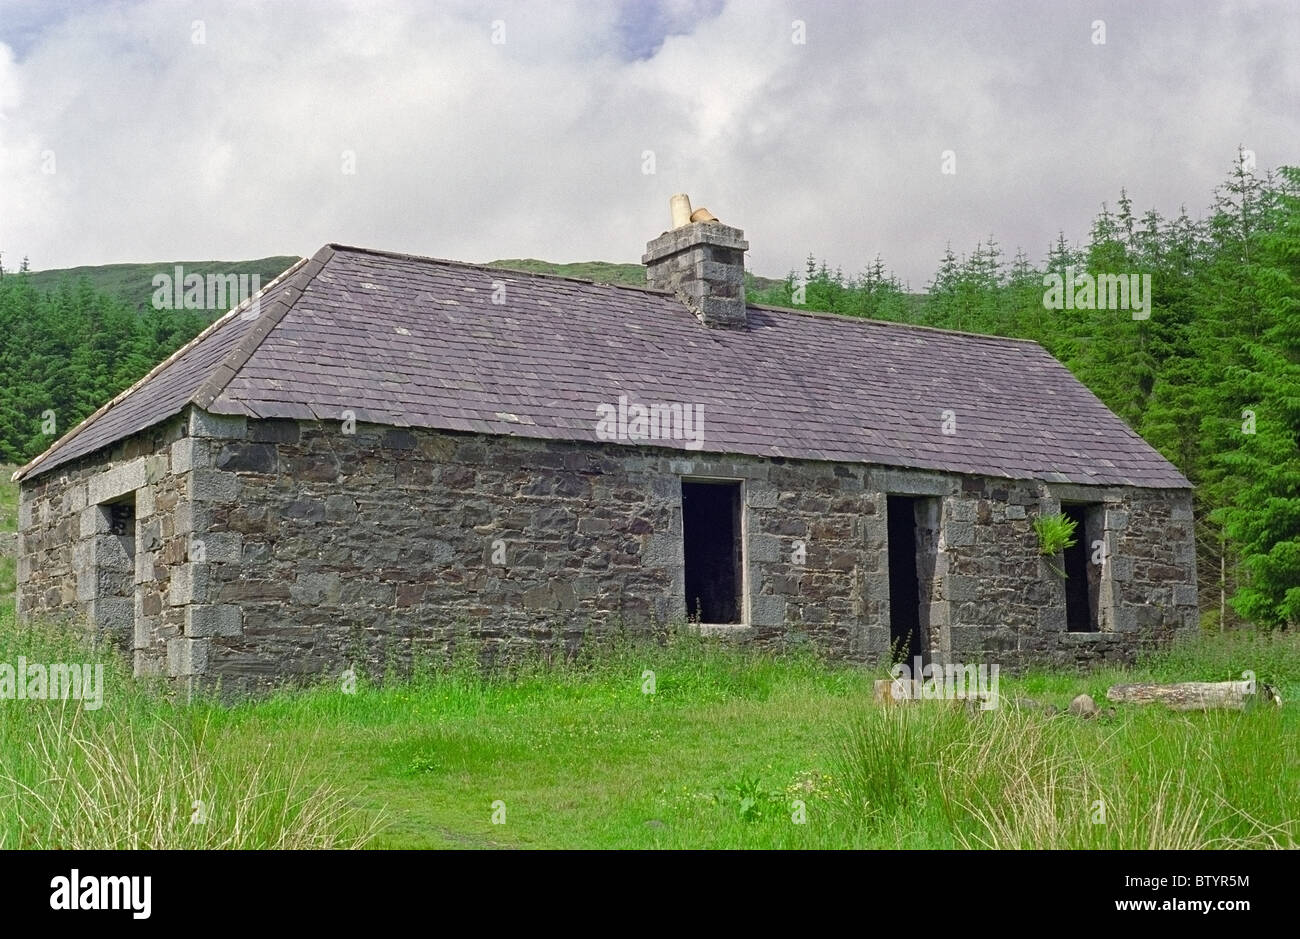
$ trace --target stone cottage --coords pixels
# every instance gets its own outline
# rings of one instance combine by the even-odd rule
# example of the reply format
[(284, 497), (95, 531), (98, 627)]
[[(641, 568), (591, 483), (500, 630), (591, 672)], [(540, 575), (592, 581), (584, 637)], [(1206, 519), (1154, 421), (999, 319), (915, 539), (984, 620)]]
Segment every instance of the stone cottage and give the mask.
[[(1021, 663), (1118, 660), (1197, 626), (1191, 485), (1036, 343), (746, 303), (743, 232), (713, 220), (682, 223), (648, 243), (646, 288), (610, 285), (337, 245), (326, 246), (223, 318), (20, 470), (19, 607), (24, 622), (73, 617), (132, 654), (137, 674), (173, 676), (184, 685), (248, 689), (351, 666), (392, 667), (465, 638), (484, 652), (617, 630), (647, 635), (690, 619), (703, 631), (776, 646), (804, 641), (845, 659), (875, 663), (895, 648), (943, 661)], [(1034, 518), (1060, 512), (1077, 521), (1076, 546), (1051, 559), (1041, 556)]]

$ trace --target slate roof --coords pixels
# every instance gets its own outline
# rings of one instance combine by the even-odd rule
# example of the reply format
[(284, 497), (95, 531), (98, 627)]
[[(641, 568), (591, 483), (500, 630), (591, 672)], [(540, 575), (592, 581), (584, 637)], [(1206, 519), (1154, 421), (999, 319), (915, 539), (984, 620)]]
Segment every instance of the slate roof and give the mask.
[[(703, 406), (705, 452), (850, 462), (1061, 482), (1187, 489), (1189, 482), (1036, 343), (751, 304), (746, 330), (705, 328), (679, 300), (665, 292), (330, 245), (266, 287), (256, 319), (234, 310), (149, 375), (64, 437), (17, 475), (36, 476), (171, 417), (192, 403), (214, 413), (266, 418), (339, 420), (346, 409), (362, 422), (563, 440), (597, 441), (597, 405), (629, 401)], [(942, 433), (942, 411), (954, 411), (956, 434)], [(687, 449), (685, 440), (659, 440), (653, 445)]]

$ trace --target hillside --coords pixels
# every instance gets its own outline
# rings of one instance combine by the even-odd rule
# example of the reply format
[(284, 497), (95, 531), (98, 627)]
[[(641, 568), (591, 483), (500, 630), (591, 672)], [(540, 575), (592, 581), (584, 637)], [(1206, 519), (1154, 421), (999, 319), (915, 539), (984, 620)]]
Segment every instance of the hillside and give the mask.
[[(177, 261), (89, 266), (28, 272), (31, 285), (41, 291), (51, 289), (64, 280), (78, 281), (84, 279), (96, 290), (122, 300), (139, 312), (149, 308), (154, 291), (153, 278), (160, 273), (172, 275), (178, 265), (186, 275), (231, 274), (257, 275), (263, 287), (298, 260), (295, 256), (273, 256), (254, 260), (240, 261)], [(488, 262), (488, 266), (506, 269), (563, 276), (604, 283), (645, 286), (645, 268), (637, 264), (621, 264), (599, 261), (555, 263), (531, 259), (505, 259)], [(782, 284), (783, 280), (753, 276), (750, 283), (753, 289), (768, 290)]]
[(122, 300), (139, 312), (149, 308), (154, 291), (153, 280), (157, 274), (173, 275), (176, 267), (181, 267), (185, 274), (198, 274), (205, 277), (209, 274), (240, 274), (257, 275), (263, 287), (299, 259), (293, 256), (275, 256), (255, 260), (243, 261), (184, 261), (118, 264), (80, 267), (29, 272), (28, 277), (32, 286), (41, 291), (52, 289), (64, 280), (78, 281), (84, 279), (96, 290)]
[[(562, 276), (604, 283), (645, 286), (646, 278), (644, 266), (637, 264), (621, 264), (599, 261), (564, 263), (553, 263), (530, 258), (526, 259), (505, 259), (488, 262), (488, 266), (506, 269)], [(784, 280), (750, 275), (749, 285), (759, 290), (768, 290), (784, 283)]]

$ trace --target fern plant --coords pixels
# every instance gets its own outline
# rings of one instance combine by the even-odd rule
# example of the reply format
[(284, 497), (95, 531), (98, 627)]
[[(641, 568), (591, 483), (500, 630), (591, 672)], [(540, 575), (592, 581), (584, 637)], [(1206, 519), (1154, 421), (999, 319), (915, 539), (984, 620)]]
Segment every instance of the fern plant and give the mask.
[[(1039, 516), (1034, 520), (1033, 527), (1039, 539), (1040, 553), (1046, 558), (1054, 558), (1064, 550), (1076, 544), (1075, 533), (1077, 521), (1059, 513), (1054, 515)], [(1065, 571), (1049, 561), (1049, 566), (1058, 574), (1063, 577), (1067, 576)]]

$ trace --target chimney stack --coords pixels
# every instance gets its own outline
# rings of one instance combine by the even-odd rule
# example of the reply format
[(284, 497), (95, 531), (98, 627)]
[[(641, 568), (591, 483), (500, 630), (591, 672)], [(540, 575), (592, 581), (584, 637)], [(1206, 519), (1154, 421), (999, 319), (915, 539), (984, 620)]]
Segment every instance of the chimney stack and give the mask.
[(707, 327), (744, 329), (747, 323), (744, 284), (744, 253), (748, 247), (743, 231), (723, 224), (703, 208), (691, 212), (689, 197), (678, 193), (669, 201), (674, 227), (648, 243), (642, 262), (646, 265), (648, 287), (673, 291)]

